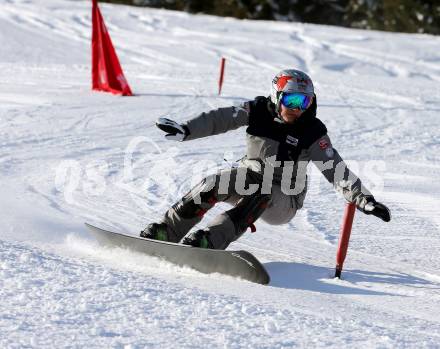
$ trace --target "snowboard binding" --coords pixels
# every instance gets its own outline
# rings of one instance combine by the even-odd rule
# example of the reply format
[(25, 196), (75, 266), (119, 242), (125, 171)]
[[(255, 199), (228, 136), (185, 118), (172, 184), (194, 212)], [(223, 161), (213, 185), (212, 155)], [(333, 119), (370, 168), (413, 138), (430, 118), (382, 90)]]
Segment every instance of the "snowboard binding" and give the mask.
[(165, 223), (150, 223), (145, 229), (140, 232), (140, 237), (145, 238), (163, 241), (169, 241), (167, 226)]
[(189, 233), (182, 239), (181, 243), (185, 245), (189, 245), (194, 247), (205, 248), (214, 249), (214, 247), (212, 243), (209, 238), (209, 232), (207, 231), (201, 230), (197, 230), (197, 231)]

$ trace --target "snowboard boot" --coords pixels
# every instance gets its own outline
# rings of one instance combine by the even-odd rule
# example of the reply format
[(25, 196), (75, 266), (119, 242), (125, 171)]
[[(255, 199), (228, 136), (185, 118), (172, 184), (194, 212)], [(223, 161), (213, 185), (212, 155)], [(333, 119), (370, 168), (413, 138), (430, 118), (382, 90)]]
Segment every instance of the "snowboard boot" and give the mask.
[(151, 223), (140, 233), (140, 237), (157, 240), (164, 241), (169, 241), (167, 226), (165, 223)]
[(181, 243), (185, 245), (189, 245), (194, 247), (205, 248), (214, 249), (214, 247), (211, 242), (209, 238), (209, 232), (207, 231), (202, 230), (198, 230), (196, 231), (188, 234), (182, 239)]

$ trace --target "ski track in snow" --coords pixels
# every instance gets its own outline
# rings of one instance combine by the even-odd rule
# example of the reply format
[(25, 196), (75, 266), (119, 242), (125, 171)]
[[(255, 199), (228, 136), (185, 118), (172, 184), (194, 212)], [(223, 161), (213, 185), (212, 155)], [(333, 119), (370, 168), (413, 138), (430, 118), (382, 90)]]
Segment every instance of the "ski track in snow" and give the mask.
[[(440, 230), (440, 165), (439, 158), (440, 67), (439, 40), (438, 36), (398, 34), (292, 23), (244, 21), (169, 11), (99, 4), (128, 80), (137, 96), (122, 98), (90, 91), (91, 6), (89, 1), (7, 0), (0, 5), (0, 68), (3, 83), (0, 87), (0, 178), (2, 185), (0, 247), (0, 347), (112, 347), (119, 348), (170, 347), (277, 348), (302, 347), (440, 348), (440, 338)], [(165, 141), (153, 122), (164, 115), (181, 122), (203, 111), (268, 94), (271, 79), (278, 70), (288, 67), (303, 69), (313, 77), (318, 95), (319, 117), (326, 123), (332, 142), (346, 160), (360, 161), (358, 173), (364, 179), (369, 161), (383, 161), (385, 167), (377, 170), (384, 188), (365, 181), (378, 200), (390, 205), (394, 220), (388, 224), (357, 212), (342, 281), (332, 278), (344, 201), (314, 169), (304, 209), (287, 225), (276, 227), (258, 221), (256, 234), (247, 234), (230, 247), (249, 250), (266, 265), (272, 279), (270, 286), (261, 286), (219, 275), (205, 275), (128, 251), (103, 249), (92, 242), (82, 224), (86, 221), (135, 235), (148, 222), (159, 218), (176, 199), (191, 187), (200, 166), (208, 173), (244, 155), (244, 129), (210, 138), (179, 144)], [(216, 96), (219, 59), (227, 57), (223, 96)], [(203, 225), (228, 206), (222, 203), (209, 212)], [(132, 148), (132, 174), (124, 172), (128, 149)]]

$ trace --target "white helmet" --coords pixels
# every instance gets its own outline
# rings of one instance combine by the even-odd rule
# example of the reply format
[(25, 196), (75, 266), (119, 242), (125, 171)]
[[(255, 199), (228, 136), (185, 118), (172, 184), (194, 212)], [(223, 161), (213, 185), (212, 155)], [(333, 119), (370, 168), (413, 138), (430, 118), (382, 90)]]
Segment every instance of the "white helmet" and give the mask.
[(276, 109), (278, 112), (280, 105), (280, 101), (283, 93), (301, 93), (313, 97), (314, 95), (314, 88), (313, 83), (311, 79), (308, 75), (301, 71), (292, 69), (286, 69), (278, 73), (274, 78), (272, 82), (271, 89), (271, 101), (276, 105)]

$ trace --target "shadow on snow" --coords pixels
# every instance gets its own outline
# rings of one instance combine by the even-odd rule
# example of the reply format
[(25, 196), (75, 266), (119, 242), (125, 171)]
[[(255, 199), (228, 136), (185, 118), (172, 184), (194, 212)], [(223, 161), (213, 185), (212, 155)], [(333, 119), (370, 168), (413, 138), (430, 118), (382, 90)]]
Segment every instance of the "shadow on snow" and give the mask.
[(356, 283), (382, 284), (394, 284), (421, 287), (429, 285), (436, 285), (433, 282), (407, 274), (395, 273), (385, 273), (356, 270), (351, 270), (343, 271), (342, 280), (334, 279), (334, 269), (306, 264), (286, 262), (270, 262), (264, 264), (271, 278), (270, 286), (279, 288), (298, 289), (323, 293), (340, 294), (369, 295), (385, 295), (392, 296), (401, 294), (396, 294), (365, 289), (364, 285), (361, 289)]

